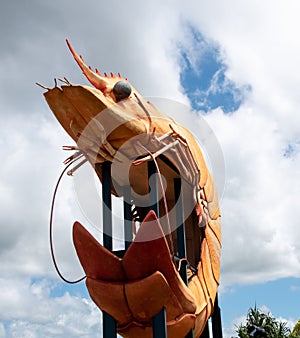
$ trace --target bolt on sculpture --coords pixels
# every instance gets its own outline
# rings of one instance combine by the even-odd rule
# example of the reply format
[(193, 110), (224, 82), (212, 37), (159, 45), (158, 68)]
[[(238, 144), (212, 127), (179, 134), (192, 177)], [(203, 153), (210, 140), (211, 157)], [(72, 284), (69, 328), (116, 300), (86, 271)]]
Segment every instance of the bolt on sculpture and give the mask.
[[(81, 264), (86, 274), (86, 284), (91, 297), (97, 306), (115, 319), (118, 333), (125, 337), (152, 337), (152, 319), (162, 308), (166, 308), (167, 337), (184, 337), (193, 328), (195, 337), (199, 337), (213, 311), (219, 283), (221, 236), (220, 214), (217, 195), (212, 178), (207, 168), (201, 151), (191, 132), (162, 113), (136, 91), (128, 81), (119, 74), (103, 75), (98, 71), (88, 67), (67, 41), (71, 53), (86, 77), (94, 87), (75, 85), (64, 79), (61, 87), (55, 81), (55, 87), (46, 91), (44, 95), (49, 106), (59, 122), (78, 145), (64, 148), (75, 152), (65, 163), (81, 158), (75, 169), (87, 161), (92, 165), (101, 181), (105, 179), (103, 175), (104, 164), (110, 161), (112, 180), (110, 190), (116, 196), (124, 196), (124, 187), (130, 187), (131, 196), (128, 202), (132, 207), (132, 225), (140, 224), (139, 229), (134, 231), (125, 255), (121, 258), (103, 246), (78, 222), (74, 222), (73, 233), (74, 244)], [(177, 178), (181, 179), (181, 200), (183, 200), (183, 217), (186, 240), (186, 257), (178, 257), (177, 233), (176, 204), (179, 200), (175, 195), (173, 181)], [(149, 185), (147, 173), (147, 164), (150, 160), (154, 163), (158, 174), (159, 190), (158, 216), (149, 206)], [(187, 286), (178, 271), (184, 263), (187, 268)]]

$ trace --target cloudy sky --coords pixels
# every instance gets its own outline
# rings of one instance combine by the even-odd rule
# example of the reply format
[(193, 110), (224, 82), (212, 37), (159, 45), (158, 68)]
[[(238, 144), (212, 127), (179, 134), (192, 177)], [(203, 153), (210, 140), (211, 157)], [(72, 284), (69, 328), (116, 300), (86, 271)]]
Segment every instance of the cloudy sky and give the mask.
[[(100, 336), (100, 313), (88, 297), (84, 284), (66, 285), (57, 277), (50, 258), (48, 228), (49, 211), (53, 189), (67, 155), (61, 149), (61, 145), (73, 144), (53, 116), (35, 82), (52, 87), (54, 77), (65, 77), (72, 82), (87, 84), (66, 47), (65, 38), (69, 38), (75, 48), (84, 56), (87, 63), (104, 71), (121, 72), (145, 96), (175, 100), (191, 108), (191, 112), (181, 117), (190, 129), (207, 122), (222, 149), (225, 168), (213, 166), (213, 174), (218, 177), (218, 186), (221, 202), (223, 228), (222, 281), (220, 289), (220, 299), (225, 338), (234, 336), (234, 325), (239, 325), (249, 307), (256, 305), (287, 321), (292, 326), (300, 317), (300, 228), (299, 224), (300, 166), (300, 75), (299, 71), (300, 47), (298, 33), (300, 29), (300, 4), (298, 0), (241, 1), (237, 0), (145, 1), (116, 1), (103, 2), (88, 0), (83, 3), (69, 0), (56, 1), (12, 0), (0, 2), (0, 76), (1, 152), (2, 164), (0, 168), (0, 262), (1, 266), (0, 337), (89, 337)], [(87, 223), (74, 194), (72, 178), (64, 178), (59, 192), (55, 220), (55, 245), (59, 265), (69, 279), (81, 277), (82, 273), (71, 243), (71, 227), (73, 220), (82, 218)]]

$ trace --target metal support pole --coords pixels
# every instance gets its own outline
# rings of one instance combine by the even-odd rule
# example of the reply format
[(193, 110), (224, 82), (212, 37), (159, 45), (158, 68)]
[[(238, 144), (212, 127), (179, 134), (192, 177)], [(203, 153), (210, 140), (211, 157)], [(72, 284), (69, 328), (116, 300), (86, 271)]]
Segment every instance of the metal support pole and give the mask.
[(111, 206), (112, 208), (111, 199), (111, 163), (109, 162), (104, 162), (102, 165), (102, 188), (103, 210), (103, 243), (104, 247), (111, 251), (112, 251), (113, 247), (112, 242), (112, 221)]
[[(187, 257), (186, 246), (186, 240), (184, 222), (183, 202), (182, 195), (182, 191), (181, 178), (174, 178), (174, 189), (176, 208), (176, 215), (177, 235), (177, 239), (178, 255), (180, 259)], [(187, 262), (182, 260), (181, 268), (179, 272), (182, 279), (186, 285), (188, 285), (187, 268)], [(194, 338), (193, 329), (187, 334), (186, 338)]]
[(131, 202), (130, 204), (131, 198), (131, 188), (130, 186), (126, 186), (123, 191), (124, 205), (124, 235), (125, 247), (125, 251), (127, 250), (130, 245), (132, 241), (132, 223), (131, 206)]
[[(159, 218), (159, 210), (158, 191), (158, 183), (156, 178), (150, 187), (149, 185), (149, 200), (150, 206), (149, 208), (155, 212), (158, 218)], [(153, 161), (149, 161), (148, 164), (148, 183), (150, 180), (151, 176), (157, 173), (156, 168), (155, 162)]]
[(166, 314), (166, 311), (164, 307), (159, 313), (152, 318), (152, 324), (153, 334), (153, 338), (166, 338), (167, 336)]
[(210, 337), (209, 332), (208, 321), (205, 326), (204, 330), (201, 335), (200, 338), (208, 338)]
[(222, 329), (221, 316), (221, 312), (220, 308), (218, 304), (218, 293), (216, 296), (214, 307), (214, 311), (212, 315), (212, 326), (213, 338), (222, 338)]
[[(176, 217), (177, 233), (177, 237), (178, 255), (180, 259), (185, 258), (187, 257), (186, 248), (186, 240), (184, 224), (183, 205), (182, 197), (181, 192), (181, 178), (175, 178), (174, 181), (175, 200), (176, 206)], [(181, 268), (179, 272), (182, 279), (186, 285), (188, 284), (187, 271), (187, 263), (186, 261), (182, 261)]]
[[(104, 247), (111, 251), (112, 251), (113, 247), (112, 236), (112, 224), (111, 201), (111, 162), (104, 162), (102, 165), (102, 188), (103, 210), (103, 243)], [(116, 322), (113, 317), (103, 311), (103, 338), (117, 338)]]
[[(166, 313), (166, 311), (164, 307), (159, 313), (152, 318), (152, 320), (153, 338), (166, 338), (167, 336)], [(155, 211), (156, 214), (159, 219), (159, 212), (158, 189), (158, 183), (156, 178), (152, 183), (150, 188), (149, 195), (150, 209)], [(149, 161), (148, 164), (148, 181), (150, 181), (150, 177), (157, 172), (156, 167), (154, 161)]]
[(117, 338), (117, 335), (116, 322), (114, 318), (105, 312), (103, 312), (103, 338)]

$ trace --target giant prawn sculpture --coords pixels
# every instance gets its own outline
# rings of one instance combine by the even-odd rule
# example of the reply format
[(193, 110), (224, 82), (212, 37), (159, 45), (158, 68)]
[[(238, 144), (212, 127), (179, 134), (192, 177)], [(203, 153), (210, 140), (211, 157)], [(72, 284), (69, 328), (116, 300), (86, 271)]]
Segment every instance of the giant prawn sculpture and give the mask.
[[(102, 164), (107, 161), (113, 164), (112, 175), (114, 183), (111, 187), (111, 192), (117, 196), (122, 196), (122, 187), (126, 185), (132, 188), (133, 223), (139, 221), (140, 226), (123, 258), (118, 257), (99, 243), (80, 223), (75, 222), (73, 228), (73, 240), (81, 264), (86, 274), (86, 285), (91, 297), (99, 308), (109, 314), (116, 320), (118, 333), (124, 337), (152, 337), (152, 317), (165, 306), (168, 337), (183, 337), (193, 328), (195, 337), (199, 337), (213, 311), (219, 283), (221, 236), (220, 214), (217, 195), (212, 178), (205, 164), (203, 155), (193, 135), (184, 127), (162, 113), (136, 91), (128, 81), (119, 74), (103, 75), (97, 70), (88, 67), (67, 41), (70, 51), (86, 77), (94, 87), (75, 85), (66, 80), (64, 84), (47, 90), (44, 94), (48, 104), (60, 123), (77, 145), (65, 148), (76, 151), (67, 161), (82, 157), (84, 161), (89, 161), (95, 169), (100, 180), (102, 180)], [(176, 203), (171, 182), (179, 174), (182, 180), (187, 250), (187, 263), (188, 285), (185, 284), (179, 274), (178, 261), (176, 263), (176, 221), (173, 210)], [(145, 206), (145, 197), (148, 193), (147, 161), (155, 161), (160, 178), (162, 195), (159, 205), (160, 214), (159, 218)], [(171, 163), (171, 167), (165, 164), (164, 159)]]

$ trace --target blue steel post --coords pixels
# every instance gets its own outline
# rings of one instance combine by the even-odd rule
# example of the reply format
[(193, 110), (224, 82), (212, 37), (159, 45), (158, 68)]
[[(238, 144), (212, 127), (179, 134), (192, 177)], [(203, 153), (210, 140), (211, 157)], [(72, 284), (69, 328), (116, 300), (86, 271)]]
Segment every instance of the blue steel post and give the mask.
[[(111, 162), (104, 162), (102, 165), (102, 182), (103, 216), (103, 243), (104, 247), (111, 251), (112, 251), (113, 247), (112, 236), (112, 223), (111, 200)], [(116, 322), (113, 317), (103, 311), (103, 338), (117, 338)]]
[(221, 313), (221, 311), (218, 302), (218, 295), (217, 293), (214, 305), (214, 311), (212, 317), (212, 328), (213, 338), (221, 338), (223, 337), (222, 332)]
[(112, 242), (112, 218), (111, 207), (112, 209), (111, 200), (111, 163), (109, 162), (104, 162), (102, 165), (102, 188), (103, 210), (103, 243), (104, 247), (111, 251), (112, 251), (113, 247)]
[(123, 193), (124, 195), (124, 200), (123, 204), (124, 212), (124, 236), (125, 246), (125, 250), (127, 250), (130, 245), (132, 241), (132, 223), (131, 206), (131, 202), (130, 204), (131, 198), (131, 185), (124, 187)]
[(200, 337), (201, 338), (210, 338), (209, 331), (209, 329), (208, 322), (207, 322), (203, 332), (202, 333)]
[[(153, 338), (166, 338), (167, 336), (166, 313), (166, 311), (164, 307), (159, 313), (152, 318), (152, 320)], [(157, 215), (158, 219), (159, 217), (159, 211), (158, 190), (158, 186), (157, 177), (156, 179), (152, 181), (151, 187), (149, 187), (149, 195), (150, 209), (154, 210)], [(148, 181), (150, 181), (150, 177), (157, 172), (156, 167), (154, 161), (149, 161), (148, 164)]]
[[(174, 189), (176, 208), (176, 217), (177, 235), (177, 239), (178, 255), (180, 259), (187, 257), (186, 246), (186, 239), (184, 223), (184, 217), (183, 204), (182, 191), (181, 178), (174, 178)], [(187, 286), (188, 285), (187, 268), (187, 262), (182, 260), (181, 268), (179, 272), (181, 277)], [(193, 329), (187, 334), (186, 338), (194, 338)]]
[[(181, 178), (175, 178), (174, 181), (174, 188), (175, 196), (176, 210), (177, 242), (178, 251), (178, 255), (180, 259), (185, 258), (187, 257), (186, 248), (186, 240), (184, 224), (183, 205), (183, 203), (181, 191)], [(179, 272), (181, 277), (187, 286), (188, 283), (187, 272), (187, 263), (186, 261), (182, 261), (181, 268)]]

